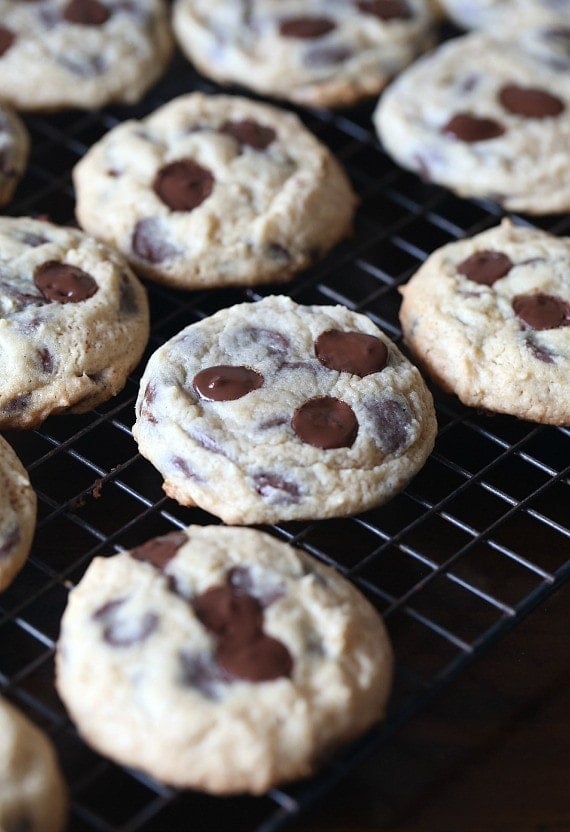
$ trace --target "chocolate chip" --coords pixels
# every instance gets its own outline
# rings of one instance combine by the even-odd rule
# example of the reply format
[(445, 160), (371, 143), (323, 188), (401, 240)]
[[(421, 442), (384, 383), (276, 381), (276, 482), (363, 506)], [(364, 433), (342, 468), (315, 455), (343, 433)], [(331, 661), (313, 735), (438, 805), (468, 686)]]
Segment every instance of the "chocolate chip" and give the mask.
[(6, 535), (4, 536), (0, 545), (0, 558), (8, 556), (16, 545), (20, 542), (21, 536), (20, 528), (17, 525), (10, 528)]
[(185, 476), (197, 482), (203, 483), (207, 481), (193, 470), (188, 461), (178, 456), (173, 456), (171, 459), (172, 466), (179, 470)]
[(241, 145), (245, 145), (253, 148), (257, 150), (264, 150), (276, 139), (276, 133), (274, 129), (260, 124), (254, 120), (250, 119), (235, 121), (225, 121), (220, 128), (220, 132), (230, 136), (237, 140)]
[(154, 190), (164, 204), (174, 211), (191, 211), (200, 205), (212, 192), (215, 180), (211, 172), (190, 159), (180, 159), (163, 167), (157, 172), (153, 185)]
[(195, 376), (193, 382), (194, 388), (200, 397), (209, 401), (228, 401), (235, 400), (262, 386), (264, 379), (260, 373), (243, 366), (235, 366), (219, 365), (204, 369)]
[(498, 280), (505, 276), (512, 269), (514, 265), (508, 256), (501, 252), (489, 250), (483, 250), (474, 253), (459, 263), (456, 268), (458, 272), (474, 282), (485, 285), (491, 286)]
[(19, 235), (20, 241), (26, 245), (32, 247), (36, 247), (45, 243), (50, 242), (48, 238), (42, 235), (38, 234), (34, 232), (24, 232)]
[(531, 351), (536, 359), (548, 364), (555, 364), (553, 354), (543, 347), (538, 345), (529, 338), (527, 338), (526, 343), (527, 346)]
[(265, 251), (268, 257), (272, 260), (280, 262), (287, 263), (291, 260), (291, 254), (289, 250), (280, 244), (275, 242), (270, 242), (265, 247)]
[(127, 598), (123, 597), (110, 600), (92, 613), (92, 619), (96, 621), (105, 621), (111, 618), (119, 607), (125, 603), (126, 599)]
[(256, 492), (270, 503), (280, 505), (288, 505), (298, 503), (300, 496), (299, 487), (296, 483), (289, 481), (274, 473), (268, 472), (264, 472), (254, 475), (253, 480)]
[(226, 684), (232, 679), (215, 663), (211, 654), (205, 652), (197, 653), (181, 652), (179, 656), (181, 667), (181, 684), (197, 689), (206, 699), (215, 700), (219, 698), (219, 688), (222, 683)]
[(230, 642), (232, 647), (252, 641), (261, 631), (263, 620), (262, 608), (257, 600), (250, 596), (239, 591), (233, 586), (213, 586), (194, 599), (193, 606), (197, 617), (206, 628), (221, 638)]
[(374, 336), (357, 332), (343, 332), (336, 330), (327, 330), (319, 335), (315, 342), (315, 353), (320, 363), (329, 369), (341, 372), (346, 372), (363, 377), (372, 373), (378, 372), (385, 368), (388, 360), (388, 351), (384, 341)]
[(303, 55), (303, 64), (310, 67), (326, 67), (341, 64), (350, 59), (354, 54), (353, 50), (347, 47), (339, 46), (327, 46), (323, 47), (317, 47), (310, 49)]
[(19, 291), (13, 284), (0, 280), (0, 293), (9, 298), (21, 309), (31, 305), (45, 305), (48, 301), (40, 294), (36, 295)]
[(350, 406), (337, 398), (329, 397), (321, 397), (309, 400), (297, 409), (292, 417), (291, 426), (297, 436), (304, 442), (323, 449), (330, 449), (344, 447), (351, 447), (356, 438), (358, 430), (358, 424), (355, 414)]
[(119, 293), (120, 298), (119, 303), (119, 310), (121, 315), (127, 317), (137, 314), (139, 310), (133, 283), (129, 276), (126, 273), (122, 272), (120, 276)]
[(65, 54), (57, 54), (56, 59), (57, 63), (66, 68), (68, 71), (81, 78), (95, 78), (103, 74), (107, 69), (107, 63), (103, 56), (98, 54), (90, 55), (85, 54), (77, 57)]
[(159, 570), (163, 570), (170, 561), (175, 557), (179, 550), (188, 540), (187, 534), (183, 531), (175, 531), (152, 539), (139, 546), (132, 549), (129, 553), (132, 558), (136, 560), (149, 562)]
[(4, 55), (7, 51), (13, 44), (16, 38), (16, 36), (12, 31), (5, 27), (0, 25), (0, 56)]
[(31, 393), (19, 395), (10, 400), (2, 407), (2, 411), (6, 413), (15, 413), (23, 411), (27, 408), (31, 400)]
[(177, 256), (179, 252), (168, 240), (164, 239), (164, 228), (160, 219), (155, 217), (150, 217), (138, 221), (134, 227), (131, 244), (133, 253), (142, 260), (154, 264), (162, 263)]
[(330, 32), (336, 28), (336, 23), (328, 17), (313, 17), (305, 16), (283, 19), (279, 25), (279, 33), (284, 37), (303, 39), (310, 39), (320, 37)]
[(570, 305), (560, 298), (544, 294), (538, 293), (533, 295), (522, 295), (513, 299), (512, 308), (519, 319), (528, 327), (535, 330), (548, 330), (570, 325)]
[(499, 93), (499, 101), (505, 109), (514, 114), (530, 118), (543, 118), (557, 116), (565, 110), (565, 104), (561, 99), (540, 88), (522, 87), (515, 84), (509, 84), (502, 87)]
[(83, 25), (98, 26), (103, 24), (110, 18), (110, 13), (106, 6), (98, 0), (70, 0), (63, 12), (63, 16), (65, 20), (71, 23)]
[(282, 677), (290, 677), (293, 669), (293, 660), (288, 650), (283, 643), (274, 638), (262, 633), (255, 640), (236, 646), (225, 640), (220, 643), (216, 652), (216, 658), (221, 668), (234, 677), (253, 682), (269, 681)]
[(223, 456), (227, 456), (225, 449), (213, 438), (202, 430), (194, 427), (191, 431), (188, 431), (188, 435), (203, 448), (208, 451), (214, 453), (219, 454)]
[(407, 428), (410, 422), (410, 416), (406, 407), (401, 403), (391, 398), (375, 403), (371, 409), (377, 434), (383, 449), (386, 453), (395, 453), (401, 450), (406, 444), (408, 440)]
[(282, 357), (287, 354), (290, 348), (290, 342), (288, 338), (278, 331), (267, 328), (249, 326), (234, 330), (231, 340), (240, 350), (251, 348), (252, 345), (263, 348), (268, 356)]
[(94, 295), (98, 290), (98, 285), (93, 277), (79, 268), (74, 266), (56, 261), (48, 261), (37, 267), (34, 273), (34, 283), (46, 299), (64, 304), (69, 303), (76, 303), (86, 300)]
[(134, 621), (131, 619), (122, 621), (118, 619), (112, 620), (103, 628), (103, 640), (112, 647), (129, 647), (143, 642), (157, 629), (159, 618), (155, 613), (147, 612), (139, 619)]
[(468, 143), (472, 143), (492, 139), (504, 134), (505, 128), (498, 122), (489, 118), (483, 118), (474, 116), (468, 113), (458, 113), (451, 118), (441, 129), (442, 133)]
[(402, 19), (409, 19), (413, 17), (413, 13), (408, 4), (405, 0), (357, 0), (356, 5), (359, 10), (363, 13), (373, 15), (383, 20)]
[(41, 368), (43, 373), (50, 374), (53, 372), (54, 366), (54, 360), (53, 356), (47, 348), (43, 348), (38, 350), (38, 354)]

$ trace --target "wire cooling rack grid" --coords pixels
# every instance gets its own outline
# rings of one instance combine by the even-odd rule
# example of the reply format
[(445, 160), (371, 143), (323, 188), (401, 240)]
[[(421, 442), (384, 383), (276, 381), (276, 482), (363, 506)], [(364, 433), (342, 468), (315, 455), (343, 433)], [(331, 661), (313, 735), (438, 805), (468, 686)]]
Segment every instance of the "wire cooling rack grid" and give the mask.
[[(117, 397), (86, 416), (54, 417), (36, 431), (7, 435), (29, 471), (39, 498), (39, 522), (31, 558), (16, 581), (0, 598), (0, 688), (54, 737), (72, 793), (71, 831), (126, 832), (168, 830), (214, 830), (255, 830), (269, 832), (292, 826), (298, 813), (327, 793), (349, 770), (432, 698), (464, 668), (570, 577), (570, 429), (540, 426), (472, 411), (434, 389), (440, 431), (433, 456), (408, 488), (385, 506), (350, 519), (279, 524), (271, 532), (335, 566), (361, 588), (385, 617), (397, 656), (396, 682), (387, 721), (336, 756), (316, 778), (255, 797), (220, 799), (194, 793), (179, 794), (131, 770), (122, 769), (87, 749), (69, 723), (53, 687), (53, 650), (68, 593), (95, 555), (108, 555), (184, 524), (218, 522), (202, 510), (182, 508), (162, 494), (160, 476), (138, 454), (130, 433), (140, 368)], [(153, 334), (142, 367), (156, 347), (188, 324), (231, 304), (283, 291), (303, 303), (341, 303), (366, 314), (399, 343), (398, 289), (431, 251), (445, 243), (496, 224), (503, 213), (495, 204), (462, 200), (397, 168), (379, 149), (371, 127), (372, 104), (344, 112), (301, 112), (308, 126), (341, 158), (362, 198), (354, 237), (341, 245), (326, 260), (285, 286), (184, 293), (149, 284)], [(215, 91), (178, 56), (169, 73), (139, 107), (26, 118), (33, 139), (32, 163), (9, 213), (44, 215), (59, 223), (72, 223), (74, 203), (69, 170), (92, 143), (124, 117), (141, 117), (174, 96), (195, 89)], [(537, 218), (533, 223), (558, 234), (570, 233), (570, 217)]]

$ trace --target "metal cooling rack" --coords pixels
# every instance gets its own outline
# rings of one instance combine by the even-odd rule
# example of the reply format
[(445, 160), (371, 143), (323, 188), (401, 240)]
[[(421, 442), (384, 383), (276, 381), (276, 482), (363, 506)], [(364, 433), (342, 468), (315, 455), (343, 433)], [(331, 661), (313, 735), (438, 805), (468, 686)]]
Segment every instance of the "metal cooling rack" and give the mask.
[[(140, 367), (119, 396), (85, 416), (54, 417), (36, 431), (7, 435), (29, 471), (39, 498), (39, 522), (31, 557), (19, 577), (0, 598), (0, 688), (54, 737), (71, 790), (73, 803), (69, 829), (75, 832), (157, 832), (191, 829), (270, 832), (293, 827), (300, 812), (322, 797), (362, 759), (396, 730), (570, 576), (570, 429), (546, 427), (472, 411), (434, 389), (440, 430), (434, 454), (409, 487), (386, 506), (349, 519), (277, 525), (271, 532), (335, 566), (361, 588), (385, 617), (397, 657), (397, 678), (387, 721), (341, 753), (313, 779), (254, 798), (221, 799), (189, 792), (182, 795), (131, 770), (120, 768), (87, 749), (70, 725), (53, 686), (53, 646), (68, 593), (95, 555), (108, 555), (184, 524), (219, 522), (201, 510), (182, 508), (162, 494), (160, 475), (138, 455), (131, 434)], [(399, 343), (398, 290), (432, 249), (498, 223), (503, 212), (494, 204), (460, 199), (395, 167), (379, 148), (371, 127), (372, 104), (339, 113), (302, 112), (305, 122), (342, 159), (362, 199), (355, 234), (324, 261), (286, 286), (184, 293), (149, 284), (153, 326), (151, 341), (141, 367), (154, 349), (185, 326), (226, 306), (275, 292), (286, 292), (302, 303), (340, 303), (366, 314)], [(137, 107), (26, 118), (34, 142), (30, 168), (9, 211), (15, 215), (46, 215), (55, 222), (72, 223), (74, 202), (69, 171), (90, 145), (123, 118), (143, 116), (176, 95), (195, 89), (217, 91), (177, 56), (167, 78)], [(570, 217), (537, 218), (534, 224), (557, 233), (570, 233)]]

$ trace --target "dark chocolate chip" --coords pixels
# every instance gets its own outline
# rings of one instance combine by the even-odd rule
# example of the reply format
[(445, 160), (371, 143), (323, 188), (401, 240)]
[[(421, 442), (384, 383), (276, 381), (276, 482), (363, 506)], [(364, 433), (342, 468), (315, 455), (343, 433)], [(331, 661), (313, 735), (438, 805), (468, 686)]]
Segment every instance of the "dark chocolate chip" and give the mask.
[(212, 437), (200, 429), (194, 428), (187, 433), (195, 442), (207, 451), (225, 456), (227, 456), (225, 449)]
[(241, 592), (237, 588), (228, 585), (212, 587), (194, 599), (193, 606), (197, 617), (206, 628), (234, 647), (254, 640), (262, 631), (263, 615), (261, 606), (255, 598)]
[(255, 640), (236, 645), (225, 640), (221, 641), (216, 652), (216, 658), (221, 668), (233, 677), (253, 682), (269, 681), (282, 677), (290, 677), (293, 669), (293, 661), (289, 651), (282, 642), (265, 634), (261, 633)]
[(19, 235), (20, 241), (25, 244), (31, 247), (36, 247), (43, 244), (50, 242), (48, 238), (42, 235), (38, 234), (34, 232), (24, 232)]
[(499, 92), (499, 100), (503, 107), (511, 113), (529, 118), (543, 118), (557, 116), (565, 110), (565, 103), (558, 97), (540, 88), (523, 87), (515, 84), (509, 84), (503, 86)]
[(258, 430), (266, 430), (278, 427), (281, 427), (289, 423), (289, 419), (287, 416), (278, 416), (265, 420), (257, 425)]
[(19, 291), (13, 284), (0, 280), (0, 294), (4, 295), (9, 298), (21, 309), (31, 305), (44, 305), (48, 302), (44, 296), (40, 294), (36, 295)]
[(453, 137), (464, 142), (471, 143), (493, 139), (505, 133), (505, 129), (500, 123), (493, 119), (474, 116), (468, 113), (456, 113), (441, 129), (442, 133)]
[(306, 51), (303, 57), (303, 63), (309, 67), (326, 67), (341, 64), (350, 59), (354, 54), (353, 50), (347, 47), (339, 46), (324, 46), (310, 49)]
[(548, 330), (570, 325), (570, 305), (560, 298), (544, 294), (538, 293), (531, 295), (522, 295), (513, 299), (512, 308), (519, 319), (528, 327), (535, 330)]
[(110, 13), (106, 6), (98, 0), (70, 0), (63, 11), (63, 16), (66, 21), (76, 24), (94, 26), (99, 26), (104, 24), (110, 17)]
[(220, 132), (230, 136), (237, 140), (241, 145), (245, 145), (253, 148), (257, 150), (264, 150), (276, 139), (276, 133), (273, 128), (260, 124), (254, 120), (250, 119), (235, 121), (225, 121), (220, 128)]
[(331, 449), (343, 447), (351, 447), (356, 438), (358, 430), (358, 422), (352, 408), (344, 402), (336, 398), (330, 397), (319, 397), (307, 401), (295, 411), (291, 421), (292, 428), (297, 436), (305, 443), (324, 449)]
[(136, 560), (149, 562), (155, 567), (160, 570), (164, 569), (169, 562), (174, 558), (179, 550), (188, 540), (187, 534), (183, 531), (173, 531), (173, 532), (154, 538), (139, 546), (129, 551), (130, 556)]
[(107, 602), (92, 613), (92, 619), (96, 621), (105, 621), (111, 618), (119, 607), (125, 603), (126, 597), (113, 599)]
[(303, 39), (310, 39), (320, 37), (332, 31), (336, 28), (336, 23), (331, 19), (327, 17), (314, 17), (304, 16), (281, 19), (279, 26), (279, 33), (284, 37)]
[(154, 190), (164, 204), (174, 211), (191, 211), (205, 201), (212, 192), (215, 180), (211, 172), (190, 159), (180, 159), (162, 167), (157, 173), (153, 185)]
[(207, 699), (214, 700), (219, 698), (219, 687), (222, 683), (226, 684), (232, 680), (219, 666), (214, 660), (211, 654), (206, 652), (198, 653), (181, 652), (179, 656), (181, 665), (181, 684), (196, 689)]
[(0, 545), (0, 559), (9, 555), (15, 546), (20, 542), (21, 538), (20, 528), (17, 525), (12, 527), (4, 537)]
[(122, 621), (118, 619), (112, 620), (103, 628), (103, 638), (106, 643), (113, 647), (129, 647), (143, 642), (157, 629), (159, 618), (155, 613), (147, 612), (140, 619), (136, 620), (126, 619)]
[(327, 330), (319, 335), (315, 342), (315, 353), (320, 363), (329, 369), (341, 372), (346, 372), (363, 377), (369, 374), (381, 371), (386, 367), (388, 358), (388, 349), (382, 340), (374, 336), (357, 332), (344, 332), (336, 330)]
[(500, 251), (483, 250), (474, 253), (459, 263), (456, 268), (458, 272), (474, 282), (485, 285), (492, 286), (495, 282), (503, 277), (513, 268), (513, 264), (509, 257)]
[(186, 460), (178, 456), (173, 456), (171, 459), (171, 464), (185, 476), (197, 482), (204, 483), (207, 481), (197, 473)]
[(402, 19), (409, 19), (413, 17), (413, 13), (408, 4), (405, 0), (357, 0), (356, 5), (359, 10), (363, 13), (373, 15), (383, 20)]
[(99, 54), (88, 55), (84, 54), (77, 57), (65, 54), (60, 54), (56, 56), (57, 63), (66, 68), (68, 71), (81, 78), (95, 78), (103, 74), (107, 69), (107, 63), (103, 56)]
[(46, 299), (64, 304), (81, 302), (90, 298), (98, 291), (98, 285), (93, 277), (79, 268), (68, 264), (55, 261), (49, 261), (37, 267), (34, 273), (34, 283)]
[(26, 409), (30, 403), (31, 399), (31, 394), (28, 393), (17, 396), (10, 400), (2, 407), (2, 411), (8, 413), (17, 413)]
[(133, 283), (129, 276), (126, 273), (122, 272), (120, 276), (119, 295), (120, 293), (119, 308), (120, 314), (125, 317), (128, 317), (137, 314), (139, 310)]
[(246, 348), (252, 344), (263, 347), (269, 356), (274, 356), (281, 357), (287, 354), (290, 348), (290, 343), (288, 338), (278, 331), (266, 328), (254, 327), (245, 327), (235, 332), (235, 341)]
[(194, 388), (200, 397), (209, 401), (228, 401), (235, 400), (262, 386), (264, 379), (261, 374), (249, 368), (242, 366), (235, 366), (220, 365), (204, 369), (195, 376), (193, 382)]
[(543, 347), (537, 344), (529, 338), (526, 339), (526, 344), (536, 359), (544, 363), (550, 364), (554, 364), (554, 355), (549, 351)]
[(154, 264), (162, 263), (177, 256), (179, 252), (164, 236), (164, 228), (160, 219), (155, 217), (140, 219), (134, 227), (131, 244), (133, 253), (142, 260)]
[(44, 373), (49, 374), (53, 373), (54, 365), (54, 360), (53, 356), (47, 348), (43, 348), (38, 350), (38, 354), (41, 368)]
[(372, 411), (378, 437), (383, 449), (387, 453), (395, 453), (401, 450), (406, 444), (408, 440), (407, 428), (410, 422), (410, 416), (406, 407), (401, 403), (391, 398), (374, 404)]
[(16, 36), (12, 31), (5, 27), (0, 25), (0, 56), (4, 55), (13, 44), (16, 38)]
[(257, 493), (272, 504), (287, 505), (298, 503), (300, 498), (299, 486), (295, 483), (285, 479), (277, 474), (269, 472), (263, 472), (253, 476), (254, 487)]

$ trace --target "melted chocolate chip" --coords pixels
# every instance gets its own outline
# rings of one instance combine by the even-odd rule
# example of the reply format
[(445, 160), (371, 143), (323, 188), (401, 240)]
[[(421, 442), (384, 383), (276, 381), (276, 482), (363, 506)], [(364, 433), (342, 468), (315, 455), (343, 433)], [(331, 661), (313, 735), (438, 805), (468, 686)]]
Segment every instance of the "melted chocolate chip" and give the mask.
[(110, 13), (106, 6), (98, 0), (70, 0), (63, 12), (63, 16), (65, 20), (71, 23), (82, 25), (97, 26), (104, 24), (110, 18)]
[(281, 333), (275, 330), (265, 328), (253, 327), (246, 327), (241, 330), (237, 331), (235, 335), (235, 339), (237, 343), (242, 344), (246, 347), (253, 344), (263, 347), (269, 356), (273, 356), (282, 357), (288, 353), (290, 346), (289, 339)]
[(183, 159), (173, 162), (163, 167), (157, 172), (152, 188), (162, 201), (173, 211), (191, 211), (205, 201), (212, 192), (215, 180), (211, 172), (190, 159)]
[(522, 295), (513, 299), (512, 308), (519, 319), (529, 328), (540, 331), (559, 328), (570, 324), (570, 305), (560, 298), (539, 293), (532, 295)]
[(292, 428), (297, 436), (304, 442), (323, 449), (331, 449), (343, 447), (351, 447), (356, 438), (358, 430), (358, 424), (355, 414), (350, 406), (337, 398), (329, 397), (321, 397), (308, 400), (294, 412), (291, 422)]
[(262, 608), (256, 599), (239, 591), (234, 587), (226, 585), (213, 587), (194, 599), (193, 606), (199, 620), (206, 628), (234, 647), (241, 644), (248, 643), (255, 639), (262, 630), (263, 618)]
[(95, 78), (103, 74), (107, 69), (107, 64), (103, 56), (98, 54), (90, 55), (82, 55), (77, 57), (61, 54), (56, 56), (56, 61), (70, 72), (81, 78)]
[(253, 641), (235, 646), (226, 640), (220, 643), (216, 652), (216, 658), (221, 668), (234, 677), (253, 682), (269, 681), (282, 677), (290, 677), (293, 669), (293, 660), (288, 650), (283, 643), (274, 638), (262, 633)]
[(207, 451), (225, 456), (227, 456), (227, 453), (223, 447), (212, 437), (199, 428), (194, 428), (187, 433), (195, 442)]
[(188, 461), (178, 456), (173, 456), (171, 459), (171, 464), (185, 476), (197, 482), (204, 483), (207, 481), (197, 473), (190, 465)]
[(110, 600), (92, 613), (92, 619), (96, 621), (105, 621), (111, 618), (119, 607), (125, 603), (126, 599), (124, 597)]
[(188, 540), (186, 533), (182, 531), (176, 531), (154, 538), (139, 546), (134, 548), (129, 552), (130, 556), (136, 560), (149, 562), (159, 570), (163, 570), (166, 566), (176, 555), (178, 551)]
[(16, 38), (16, 36), (12, 31), (5, 27), (0, 25), (0, 56), (6, 53), (13, 44)]
[(337, 65), (349, 60), (354, 54), (353, 50), (347, 47), (339, 46), (324, 46), (310, 49), (303, 55), (303, 64), (310, 67), (324, 67)]
[(47, 348), (43, 348), (38, 351), (39, 360), (42, 371), (47, 374), (52, 374), (54, 367), (54, 360), (53, 356)]
[(24, 411), (30, 403), (31, 399), (31, 394), (28, 393), (17, 396), (10, 400), (2, 407), (2, 411), (8, 413), (14, 413)]
[(320, 363), (329, 369), (341, 372), (346, 372), (363, 377), (372, 373), (378, 372), (385, 368), (388, 360), (388, 350), (383, 341), (374, 336), (357, 332), (343, 332), (335, 330), (329, 330), (320, 334), (315, 342), (315, 353)]
[(505, 128), (498, 122), (492, 119), (477, 117), (467, 113), (458, 113), (451, 118), (441, 129), (442, 133), (453, 137), (464, 142), (471, 143), (492, 139), (501, 135), (505, 132)]
[(179, 252), (168, 240), (164, 239), (164, 228), (159, 218), (153, 217), (138, 220), (134, 228), (131, 242), (133, 253), (142, 260), (154, 264), (162, 263), (177, 256)]
[(112, 620), (103, 628), (103, 640), (112, 647), (129, 647), (143, 642), (157, 629), (159, 618), (155, 613), (147, 612), (138, 620), (126, 620), (122, 621), (118, 619)]
[(395, 453), (404, 448), (408, 440), (407, 428), (410, 422), (410, 417), (409, 413), (403, 404), (393, 399), (388, 399), (374, 404), (372, 411), (377, 433), (382, 446), (386, 453)]
[(229, 401), (238, 399), (250, 392), (262, 386), (264, 379), (260, 373), (243, 366), (235, 366), (219, 365), (202, 370), (194, 377), (193, 384), (194, 388), (200, 397), (209, 401)]
[(34, 283), (46, 299), (64, 304), (81, 302), (93, 296), (98, 290), (98, 285), (93, 277), (79, 268), (74, 266), (56, 261), (49, 261), (37, 267), (34, 273)]
[(179, 655), (181, 666), (181, 683), (186, 686), (194, 688), (200, 692), (206, 699), (216, 700), (219, 696), (219, 686), (223, 683), (228, 683), (231, 679), (214, 660), (210, 653), (193, 653), (183, 652)]
[(543, 347), (538, 345), (529, 338), (526, 340), (526, 344), (536, 359), (544, 363), (551, 364), (555, 364), (553, 354)]
[(274, 129), (270, 127), (262, 125), (251, 119), (245, 119), (238, 121), (226, 121), (220, 128), (220, 132), (230, 136), (237, 140), (241, 145), (245, 145), (253, 148), (257, 150), (264, 150), (276, 139), (276, 133)]
[(304, 16), (284, 19), (279, 23), (279, 33), (284, 37), (303, 39), (310, 39), (320, 37), (332, 31), (336, 28), (336, 24), (332, 19), (325, 17), (314, 17)]
[(272, 504), (283, 505), (288, 505), (298, 503), (300, 497), (299, 486), (295, 483), (287, 480), (276, 474), (269, 472), (262, 472), (253, 477), (254, 486), (257, 493)]
[(515, 84), (509, 84), (502, 87), (499, 93), (499, 101), (505, 109), (512, 113), (529, 118), (543, 118), (557, 116), (565, 110), (565, 104), (561, 99), (540, 88), (522, 87)]
[(356, 5), (359, 10), (363, 13), (373, 15), (383, 20), (402, 19), (409, 19), (413, 17), (413, 13), (408, 4), (405, 0), (357, 0)]
[(126, 317), (137, 314), (139, 310), (133, 283), (127, 274), (123, 272), (120, 276), (119, 293), (120, 297), (119, 304), (119, 308), (120, 314)]
[(483, 250), (474, 253), (457, 265), (457, 271), (469, 279), (480, 284), (491, 286), (498, 280), (505, 276), (512, 269), (514, 265), (508, 256), (501, 252), (488, 250)]

